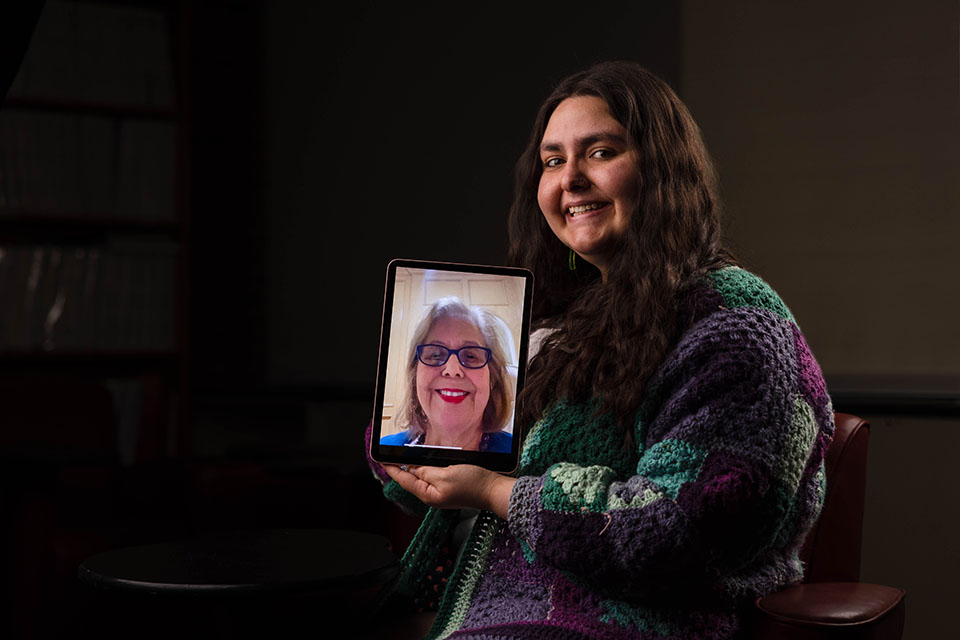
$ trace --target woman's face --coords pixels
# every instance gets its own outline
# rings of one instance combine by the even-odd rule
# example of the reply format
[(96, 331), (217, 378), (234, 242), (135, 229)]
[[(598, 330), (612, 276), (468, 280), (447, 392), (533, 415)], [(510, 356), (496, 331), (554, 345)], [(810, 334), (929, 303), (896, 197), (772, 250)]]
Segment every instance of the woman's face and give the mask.
[(540, 150), (542, 170), (538, 193), (539, 206), (553, 232), (561, 242), (604, 273), (619, 242), (626, 232), (638, 199), (638, 152), (627, 131), (610, 113), (605, 100), (594, 96), (575, 96), (562, 101), (551, 115), (544, 133)]
[[(451, 354), (444, 366), (432, 367), (417, 361), (416, 378), (417, 398), (429, 421), (429, 428), (435, 436), (456, 438), (472, 432), (479, 434), (482, 430), (482, 417), (490, 396), (490, 364), (478, 369), (470, 369), (462, 366), (456, 355)], [(479, 329), (467, 320), (455, 317), (443, 317), (434, 322), (425, 339), (425, 343), (442, 345), (450, 349), (458, 349), (465, 346), (487, 346)]]

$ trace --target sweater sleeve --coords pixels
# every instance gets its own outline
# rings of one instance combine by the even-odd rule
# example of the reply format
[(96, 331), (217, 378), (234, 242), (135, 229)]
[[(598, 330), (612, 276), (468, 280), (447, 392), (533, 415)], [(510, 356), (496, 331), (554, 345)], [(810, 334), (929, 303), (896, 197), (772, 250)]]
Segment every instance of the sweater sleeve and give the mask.
[[(710, 583), (739, 574), (756, 575), (758, 565), (781, 574), (769, 578), (779, 584), (799, 578), (796, 552), (823, 499), (822, 459), (833, 430), (832, 412), (819, 369), (789, 313), (745, 305), (720, 309), (697, 322), (680, 340), (651, 381), (650, 401), (637, 427), (638, 461), (633, 477), (620, 477), (608, 466), (581, 466), (574, 461), (553, 463), (541, 476), (520, 476), (510, 496), (508, 524), (527, 555), (584, 578), (632, 594), (648, 594), (663, 587)], [(763, 590), (756, 584), (743, 590)]]
[(381, 464), (370, 457), (373, 421), (368, 424), (365, 433), (365, 455), (368, 466), (376, 479), (381, 483), (384, 496), (396, 504), (406, 513), (410, 515), (421, 516), (427, 512), (428, 508), (417, 498), (405, 490), (388, 475)]

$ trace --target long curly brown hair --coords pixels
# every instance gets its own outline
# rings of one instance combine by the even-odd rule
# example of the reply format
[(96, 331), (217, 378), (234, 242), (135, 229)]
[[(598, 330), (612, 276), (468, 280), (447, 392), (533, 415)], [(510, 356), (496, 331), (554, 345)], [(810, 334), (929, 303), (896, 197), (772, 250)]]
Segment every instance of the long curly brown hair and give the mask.
[[(699, 130), (685, 105), (667, 84), (635, 62), (615, 61), (601, 63), (563, 79), (539, 109), (529, 142), (515, 166), (515, 193), (509, 221), (511, 263), (531, 269), (535, 273), (534, 325), (554, 328), (531, 363), (518, 404), (518, 425), (529, 428), (554, 400), (581, 401), (590, 398), (600, 400), (596, 411), (612, 415), (625, 431), (625, 442), (632, 443), (633, 429), (648, 380), (663, 360), (676, 337), (678, 304), (684, 293), (708, 271), (736, 261), (722, 246), (715, 173)], [(638, 152), (638, 204), (614, 257), (607, 266), (605, 282), (596, 268), (579, 259), (575, 271), (568, 269), (569, 249), (552, 233), (538, 205), (537, 195), (541, 172), (540, 144), (550, 116), (562, 101), (573, 96), (597, 96), (605, 101), (612, 116), (628, 131)]]

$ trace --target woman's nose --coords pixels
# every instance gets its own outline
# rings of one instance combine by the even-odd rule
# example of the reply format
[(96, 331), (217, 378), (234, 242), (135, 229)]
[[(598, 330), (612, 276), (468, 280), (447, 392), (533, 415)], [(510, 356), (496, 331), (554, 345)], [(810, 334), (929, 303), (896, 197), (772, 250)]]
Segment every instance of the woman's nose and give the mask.
[(463, 369), (456, 355), (451, 354), (447, 361), (443, 366), (442, 375), (454, 377), (463, 377), (464, 375)]
[(588, 186), (588, 182), (587, 178), (583, 172), (579, 162), (573, 160), (569, 160), (564, 167), (564, 172), (562, 178), (561, 187), (568, 192), (574, 192), (582, 190)]

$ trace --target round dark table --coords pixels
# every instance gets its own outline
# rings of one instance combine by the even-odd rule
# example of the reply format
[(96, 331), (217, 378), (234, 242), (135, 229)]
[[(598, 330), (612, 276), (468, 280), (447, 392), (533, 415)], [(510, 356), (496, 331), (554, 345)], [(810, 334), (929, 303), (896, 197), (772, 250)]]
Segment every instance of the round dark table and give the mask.
[(319, 632), (332, 622), (352, 623), (364, 619), (366, 609), (380, 587), (398, 571), (399, 563), (386, 538), (371, 533), (336, 530), (257, 530), (211, 533), (173, 542), (116, 549), (87, 558), (80, 566), (77, 574), (95, 596), (84, 623), (98, 625), (102, 637), (117, 637), (133, 635), (168, 638), (170, 633), (200, 637), (248, 637), (313, 629)]

